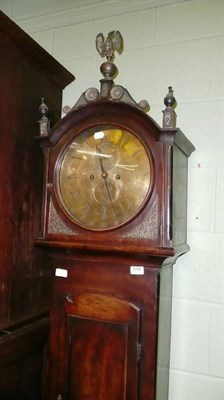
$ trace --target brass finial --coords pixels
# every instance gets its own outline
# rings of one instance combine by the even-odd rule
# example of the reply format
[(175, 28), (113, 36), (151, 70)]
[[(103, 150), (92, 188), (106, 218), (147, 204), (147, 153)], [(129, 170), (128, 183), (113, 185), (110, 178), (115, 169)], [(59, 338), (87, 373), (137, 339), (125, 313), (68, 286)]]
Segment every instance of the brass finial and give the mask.
[[(86, 105), (90, 103), (105, 100), (109, 101), (125, 103), (136, 107), (146, 113), (149, 109), (148, 101), (142, 100), (138, 103), (133, 99), (127, 89), (120, 85), (116, 85), (113, 80), (119, 71), (114, 63), (115, 52), (117, 51), (120, 55), (123, 51), (124, 47), (123, 40), (122, 36), (120, 32), (115, 30), (108, 33), (106, 40), (102, 33), (100, 33), (96, 36), (95, 45), (96, 43), (96, 48), (101, 57), (106, 57), (106, 61), (101, 65), (100, 69), (103, 77), (100, 81), (101, 86), (99, 90), (93, 87), (88, 88), (81, 96), (78, 101), (71, 109), (72, 110), (76, 109), (81, 106)], [(65, 114), (67, 112), (68, 108), (64, 109)]]
[(173, 94), (174, 90), (173, 91), (172, 86), (169, 86), (168, 88), (168, 92), (165, 98), (164, 99), (164, 104), (168, 107), (170, 106), (174, 108), (176, 103), (176, 100)]
[(171, 128), (171, 129), (176, 127), (176, 114), (174, 110), (174, 109), (176, 105), (176, 100), (173, 94), (174, 91), (170, 85), (168, 88), (168, 92), (165, 98), (164, 99), (164, 103), (167, 109), (163, 110), (163, 128)]
[(121, 33), (118, 31), (112, 31), (110, 32), (109, 32), (106, 39), (105, 39), (103, 34), (99, 33), (96, 38), (96, 46), (97, 50), (101, 56), (102, 57), (106, 57), (107, 61), (111, 61), (113, 62), (115, 56), (114, 55), (115, 51), (117, 51), (120, 55), (122, 52), (124, 47), (123, 40)]
[(42, 103), (41, 104), (39, 107), (39, 111), (41, 115), (41, 119), (38, 121), (39, 123), (40, 136), (47, 136), (50, 130), (50, 123), (48, 117), (49, 112), (49, 108), (47, 106), (44, 101), (44, 98), (41, 98)]
[(110, 31), (107, 36), (105, 40), (103, 33), (99, 33), (96, 38), (96, 48), (101, 57), (106, 57), (107, 61), (102, 64), (100, 69), (102, 74), (107, 81), (113, 80), (116, 75), (117, 75), (118, 71), (117, 66), (113, 63), (115, 56), (114, 54), (116, 50), (120, 55), (122, 53), (123, 49), (123, 40), (122, 36), (119, 31)]

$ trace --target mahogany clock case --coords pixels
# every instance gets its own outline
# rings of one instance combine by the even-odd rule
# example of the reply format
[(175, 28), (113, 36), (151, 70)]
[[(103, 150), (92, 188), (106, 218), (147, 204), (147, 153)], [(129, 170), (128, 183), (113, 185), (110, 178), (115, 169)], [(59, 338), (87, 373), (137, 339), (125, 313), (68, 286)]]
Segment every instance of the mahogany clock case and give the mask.
[[(189, 250), (186, 239), (187, 171), (188, 157), (195, 148), (178, 128), (162, 129), (149, 117), (136, 107), (120, 102), (113, 102), (102, 99), (71, 111), (57, 124), (45, 138), (41, 138), (45, 159), (45, 178), (42, 215), (42, 230), (36, 244), (46, 248), (51, 260), (53, 275), (52, 299), (50, 316), (49, 375), (48, 400), (61, 399), (71, 400), (76, 399), (80, 400), (101, 398), (111, 400), (168, 400), (168, 395), (172, 286), (172, 268), (177, 256)], [(149, 194), (143, 208), (127, 223), (114, 229), (98, 230), (85, 229), (71, 220), (61, 206), (57, 196), (57, 173), (64, 151), (79, 134), (95, 126), (103, 127), (112, 126), (129, 131), (137, 136), (146, 149), (151, 161), (150, 168), (152, 178)], [(132, 273), (132, 268), (141, 272), (136, 275)]]
[[(52, 265), (52, 295), (50, 315), (49, 360), (49, 382), (47, 400), (95, 400), (100, 398), (106, 400), (168, 400), (169, 361), (172, 285), (172, 267), (177, 257), (188, 250), (187, 239), (187, 182), (188, 158), (195, 148), (179, 129), (174, 127), (174, 116), (172, 91), (169, 87), (169, 96), (166, 100), (165, 121), (172, 122), (172, 126), (161, 128), (133, 100), (124, 88), (114, 86), (112, 74), (117, 71), (108, 52), (108, 61), (100, 67), (105, 79), (101, 79), (101, 92), (94, 88), (87, 90), (73, 108), (50, 131), (43, 134), (41, 128), (39, 139), (43, 150), (45, 166), (41, 226), (39, 237), (35, 241), (36, 245), (45, 248)], [(76, 145), (83, 132), (96, 131), (96, 126), (103, 130), (107, 128), (130, 132), (130, 138), (135, 137), (143, 147), (148, 161), (144, 174), (149, 174), (147, 194), (141, 201), (140, 207), (121, 223), (109, 223), (105, 229), (95, 221), (92, 229), (90, 220), (84, 224), (74, 217), (61, 198), (60, 173), (63, 168), (63, 158), (72, 143)], [(99, 163), (101, 171), (100, 177), (111, 208), (113, 203), (106, 173), (102, 159)], [(75, 202), (81, 202), (82, 180), (94, 175), (83, 168), (79, 181), (78, 191), (74, 178)], [(109, 45), (121, 44), (119, 31), (108, 33)], [(76, 161), (72, 169), (77, 177), (79, 170), (79, 165)], [(104, 49), (104, 37), (100, 33), (100, 50)], [(96, 148), (92, 151), (102, 158), (102, 153)], [(133, 184), (132, 192), (138, 197), (138, 193)], [(64, 179), (71, 179), (67, 171)], [(127, 190), (124, 194), (130, 199)], [(117, 94), (122, 94), (117, 101)], [(74, 157), (78, 156), (75, 149)]]

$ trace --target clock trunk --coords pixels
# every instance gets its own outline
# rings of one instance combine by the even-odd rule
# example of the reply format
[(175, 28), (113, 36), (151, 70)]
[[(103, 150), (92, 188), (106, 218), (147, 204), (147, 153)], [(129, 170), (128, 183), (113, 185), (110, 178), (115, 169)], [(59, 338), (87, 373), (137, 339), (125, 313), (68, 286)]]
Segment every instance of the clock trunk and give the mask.
[[(109, 254), (102, 255), (78, 253), (66, 255), (62, 252), (58, 253), (52, 252), (52, 263), (54, 276), (52, 306), (51, 311), (50, 352), (50, 389), (49, 400), (54, 399), (60, 395), (62, 399), (70, 400), (75, 399), (83, 400), (87, 397), (92, 400), (97, 398), (119, 400), (155, 399), (156, 393), (156, 382), (161, 383), (161, 373), (163, 381), (163, 394), (167, 393), (170, 327), (166, 327), (165, 340), (163, 330), (171, 310), (171, 288), (172, 282), (169, 276), (170, 267), (166, 267), (166, 289), (160, 287), (163, 273), (160, 268), (163, 260), (159, 258), (151, 258), (120, 257)], [(163, 349), (160, 357), (161, 365), (157, 366), (157, 353), (161, 351), (160, 345)], [(160, 323), (158, 323), (159, 307), (161, 307)], [(62, 278), (63, 270), (67, 277)], [(159, 326), (161, 330), (160, 337), (158, 333)], [(161, 400), (165, 397), (156, 397)], [(162, 310), (166, 307), (166, 313)]]

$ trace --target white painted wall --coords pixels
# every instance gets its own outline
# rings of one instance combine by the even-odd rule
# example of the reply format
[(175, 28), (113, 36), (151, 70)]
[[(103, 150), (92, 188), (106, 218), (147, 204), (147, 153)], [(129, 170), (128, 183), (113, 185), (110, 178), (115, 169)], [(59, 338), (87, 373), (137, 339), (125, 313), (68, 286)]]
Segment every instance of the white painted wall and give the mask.
[(197, 150), (189, 159), (189, 188), (188, 241), (191, 248), (190, 252), (179, 260), (174, 269), (174, 287), (170, 389), (169, 400), (224, 400), (223, 374), (224, 364), (224, 242), (223, 238), (224, 226), (224, 139), (223, 124), (224, 96), (223, 77), (224, 55), (223, 43), (224, 27), (223, 0), (190, 0), (174, 1), (172, 5), (170, 0), (110, 0), (104, 1), (80, 0), (0, 0), (0, 8), (6, 13), (69, 70), (76, 76), (76, 81), (64, 90), (64, 104), (73, 106), (83, 91), (92, 86), (99, 87), (100, 72), (99, 68), (102, 61), (95, 49), (95, 37), (100, 31), (106, 35), (112, 29), (120, 30), (125, 40), (125, 51), (122, 56), (116, 56), (116, 64), (121, 72), (115, 82), (127, 88), (136, 101), (146, 98), (151, 106), (150, 114), (160, 125), (162, 120), (163, 99), (169, 85), (173, 86), (178, 104), (176, 111), (178, 115), (178, 125), (194, 144)]

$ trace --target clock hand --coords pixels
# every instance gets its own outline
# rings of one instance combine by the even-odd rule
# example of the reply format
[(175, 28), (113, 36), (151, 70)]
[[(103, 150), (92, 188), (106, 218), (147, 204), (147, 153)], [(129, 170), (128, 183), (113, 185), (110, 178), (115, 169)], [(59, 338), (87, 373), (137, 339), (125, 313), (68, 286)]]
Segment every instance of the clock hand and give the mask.
[(112, 155), (105, 154), (93, 151), (80, 150), (76, 150), (76, 153), (86, 154), (91, 155), (98, 156), (102, 158), (107, 158), (107, 159), (112, 157)]
[(137, 169), (138, 165), (138, 164), (133, 165), (129, 164), (120, 164), (118, 163), (114, 165), (117, 167), (122, 168), (127, 170), (134, 171), (136, 167)]
[(111, 195), (108, 185), (107, 178), (108, 175), (103, 166), (103, 161), (101, 157), (101, 151), (99, 147), (97, 147), (97, 151), (100, 157), (99, 158), (100, 165), (102, 173), (102, 177), (104, 180), (104, 181), (108, 195), (113, 211), (115, 216), (116, 216), (116, 212), (114, 207)]
[(97, 155), (99, 155), (99, 160), (102, 173), (103, 178), (106, 178), (107, 176), (107, 174), (105, 170), (104, 171), (102, 156), (104, 156), (101, 151), (99, 147), (96, 147), (97, 151)]

